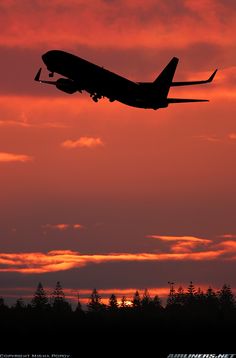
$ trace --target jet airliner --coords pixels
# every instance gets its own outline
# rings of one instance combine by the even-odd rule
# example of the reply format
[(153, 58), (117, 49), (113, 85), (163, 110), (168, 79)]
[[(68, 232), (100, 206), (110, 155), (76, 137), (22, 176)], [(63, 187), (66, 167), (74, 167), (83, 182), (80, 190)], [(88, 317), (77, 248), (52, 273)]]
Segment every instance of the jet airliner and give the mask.
[(35, 77), (35, 81), (42, 83), (53, 85), (58, 89), (69, 94), (85, 91), (89, 93), (91, 98), (96, 102), (103, 97), (107, 97), (110, 102), (117, 101), (129, 106), (140, 108), (156, 110), (160, 108), (166, 108), (170, 104), (174, 103), (201, 102), (205, 102), (209, 100), (198, 99), (168, 98), (170, 87), (178, 86), (195, 85), (208, 83), (212, 81), (217, 71), (216, 69), (207, 80), (194, 81), (174, 82), (173, 79), (179, 60), (177, 57), (173, 57), (156, 79), (152, 82), (134, 82), (77, 56), (60, 50), (52, 50), (42, 55), (42, 59), (46, 66), (49, 72), (49, 77), (53, 77), (55, 73), (64, 76), (54, 81), (50, 80), (41, 80), (40, 77), (42, 68), (40, 68)]

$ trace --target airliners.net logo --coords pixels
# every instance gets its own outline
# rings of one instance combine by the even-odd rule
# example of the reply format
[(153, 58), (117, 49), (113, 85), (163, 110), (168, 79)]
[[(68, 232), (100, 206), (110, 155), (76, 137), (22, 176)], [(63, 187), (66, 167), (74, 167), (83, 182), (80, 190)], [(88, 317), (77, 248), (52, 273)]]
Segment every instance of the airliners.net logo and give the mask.
[(170, 354), (166, 357), (169, 358), (236, 358), (236, 354)]

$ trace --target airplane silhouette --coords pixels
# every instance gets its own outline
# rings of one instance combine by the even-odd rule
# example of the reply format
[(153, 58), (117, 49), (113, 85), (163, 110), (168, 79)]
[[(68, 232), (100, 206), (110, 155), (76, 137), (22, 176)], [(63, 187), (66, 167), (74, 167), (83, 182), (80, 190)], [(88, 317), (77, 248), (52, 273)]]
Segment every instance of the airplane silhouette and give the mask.
[(170, 87), (211, 83), (217, 71), (216, 69), (207, 80), (196, 81), (172, 82), (176, 70), (179, 59), (174, 56), (154, 82), (134, 82), (127, 79), (79, 57), (69, 53), (59, 50), (51, 50), (44, 54), (42, 58), (49, 71), (49, 77), (53, 77), (55, 73), (65, 76), (54, 81), (42, 80), (40, 78), (42, 68), (40, 68), (35, 77), (35, 81), (48, 84), (55, 85), (57, 89), (70, 94), (77, 92), (87, 91), (92, 99), (97, 103), (100, 98), (107, 97), (111, 103), (116, 100), (126, 105), (139, 108), (150, 109), (166, 108), (170, 104), (174, 103), (195, 102), (205, 102), (209, 100), (197, 99), (167, 98)]

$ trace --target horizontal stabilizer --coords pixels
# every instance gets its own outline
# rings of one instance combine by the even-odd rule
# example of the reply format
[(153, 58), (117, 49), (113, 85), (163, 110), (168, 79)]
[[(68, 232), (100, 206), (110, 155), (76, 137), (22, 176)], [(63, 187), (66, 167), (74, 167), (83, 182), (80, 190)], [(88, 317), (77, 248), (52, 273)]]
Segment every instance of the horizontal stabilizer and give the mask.
[(209, 102), (209, 100), (201, 99), (189, 99), (173, 98), (169, 98), (167, 99), (168, 103), (182, 103), (197, 102)]
[(43, 68), (40, 68), (36, 75), (34, 79), (36, 81), (40, 81), (40, 77), (42, 69)]
[(57, 81), (52, 81), (42, 80), (40, 79), (42, 68), (40, 68), (35, 77), (34, 80), (38, 82), (43, 83), (49, 84), (56, 85)]
[(217, 68), (207, 80), (195, 81), (190, 81), (176, 82), (172, 82), (171, 84), (172, 88), (174, 86), (180, 86), (195, 85), (208, 83), (212, 82), (212, 81), (214, 78), (217, 71)]

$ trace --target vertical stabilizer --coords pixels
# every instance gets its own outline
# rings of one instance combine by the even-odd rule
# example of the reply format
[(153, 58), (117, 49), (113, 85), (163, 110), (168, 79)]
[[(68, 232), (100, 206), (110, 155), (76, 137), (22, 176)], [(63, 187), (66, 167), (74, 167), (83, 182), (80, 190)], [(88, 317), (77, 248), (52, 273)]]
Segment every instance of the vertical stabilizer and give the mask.
[(153, 83), (158, 89), (159, 90), (158, 93), (161, 98), (167, 98), (168, 93), (178, 64), (179, 59), (175, 57), (174, 56), (171, 60), (163, 70)]

